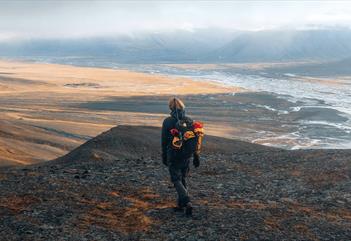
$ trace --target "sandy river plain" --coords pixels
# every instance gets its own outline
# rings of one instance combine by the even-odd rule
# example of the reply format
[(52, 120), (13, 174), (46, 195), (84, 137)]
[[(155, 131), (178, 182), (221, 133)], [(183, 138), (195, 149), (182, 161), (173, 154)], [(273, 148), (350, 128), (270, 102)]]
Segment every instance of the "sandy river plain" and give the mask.
[[(223, 86), (215, 83), (196, 81), (184, 78), (173, 78), (165, 76), (140, 73), (123, 70), (100, 68), (75, 67), (66, 65), (33, 63), (26, 62), (0, 61), (0, 165), (29, 164), (53, 159), (62, 155), (73, 149), (92, 137), (114, 126), (124, 124), (160, 126), (164, 117), (168, 114), (167, 105), (167, 99), (171, 96), (187, 96), (188, 99), (195, 96), (201, 97), (211, 95), (217, 95), (237, 93), (243, 91), (239, 88)], [(236, 132), (237, 128), (232, 125), (223, 123), (221, 130), (212, 125), (210, 120), (207, 125), (208, 133), (215, 134), (220, 132), (231, 133)], [(102, 103), (113, 100), (113, 108), (89, 108), (88, 103)], [(154, 105), (156, 100), (159, 111), (149, 111), (148, 105)], [(154, 102), (143, 101), (145, 98)], [(127, 107), (123, 100), (128, 100)], [(205, 108), (210, 112), (211, 106)]]

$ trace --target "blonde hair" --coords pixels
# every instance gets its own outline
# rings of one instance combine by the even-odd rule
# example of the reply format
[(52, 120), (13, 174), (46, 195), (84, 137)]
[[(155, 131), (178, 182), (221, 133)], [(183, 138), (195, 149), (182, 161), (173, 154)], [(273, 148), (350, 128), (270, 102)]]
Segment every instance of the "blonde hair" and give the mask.
[(183, 102), (178, 98), (174, 97), (174, 98), (169, 99), (169, 109), (172, 110), (178, 109), (180, 110), (184, 110), (185, 108), (185, 106)]

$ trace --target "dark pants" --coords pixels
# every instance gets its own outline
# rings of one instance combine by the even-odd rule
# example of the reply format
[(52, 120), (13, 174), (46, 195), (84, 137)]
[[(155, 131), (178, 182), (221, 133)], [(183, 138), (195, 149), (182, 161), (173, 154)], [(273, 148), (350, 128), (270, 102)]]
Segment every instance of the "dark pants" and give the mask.
[(169, 170), (172, 183), (173, 183), (178, 195), (178, 205), (181, 207), (185, 207), (190, 201), (186, 182), (186, 178), (189, 171), (189, 159), (185, 160), (180, 160), (182, 161), (176, 160), (172, 160), (170, 161)]

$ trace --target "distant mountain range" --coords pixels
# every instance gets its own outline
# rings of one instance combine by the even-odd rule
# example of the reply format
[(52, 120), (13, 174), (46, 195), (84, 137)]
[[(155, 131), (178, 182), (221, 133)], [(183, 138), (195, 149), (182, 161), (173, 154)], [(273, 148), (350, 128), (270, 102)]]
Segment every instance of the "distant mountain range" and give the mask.
[(215, 62), (219, 63), (230, 62), (260, 62), (305, 60), (332, 61), (351, 58), (351, 29), (332, 30), (328, 29), (312, 30), (285, 30), (245, 32), (231, 32), (215, 29), (210, 30), (186, 31), (179, 31), (164, 33), (153, 33), (125, 36), (66, 39), (32, 39), (28, 40), (4, 41), (0, 43), (0, 57), (30, 57), (34, 58), (49, 57), (94, 58), (121, 63), (180, 63), (195, 62), (204, 63)]
[(244, 33), (240, 35), (227, 44), (211, 53), (209, 56), (221, 62), (238, 62), (273, 61), (296, 60), (331, 60), (347, 58), (351, 56), (351, 31), (313, 30), (307, 31), (265, 31)]

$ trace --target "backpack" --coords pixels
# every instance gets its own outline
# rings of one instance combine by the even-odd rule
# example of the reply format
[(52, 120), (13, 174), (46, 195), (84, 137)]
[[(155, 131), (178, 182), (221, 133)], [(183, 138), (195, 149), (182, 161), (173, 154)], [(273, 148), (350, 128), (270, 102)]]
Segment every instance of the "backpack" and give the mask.
[(172, 136), (173, 136), (172, 140), (171, 145), (173, 152), (175, 158), (180, 159), (187, 159), (193, 156), (194, 152), (195, 153), (199, 154), (201, 149), (202, 140), (204, 135), (203, 128), (203, 124), (200, 122), (194, 122), (190, 117), (185, 117), (182, 119), (178, 120), (174, 128), (170, 130)]

